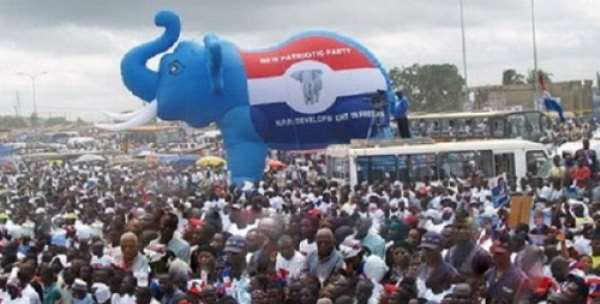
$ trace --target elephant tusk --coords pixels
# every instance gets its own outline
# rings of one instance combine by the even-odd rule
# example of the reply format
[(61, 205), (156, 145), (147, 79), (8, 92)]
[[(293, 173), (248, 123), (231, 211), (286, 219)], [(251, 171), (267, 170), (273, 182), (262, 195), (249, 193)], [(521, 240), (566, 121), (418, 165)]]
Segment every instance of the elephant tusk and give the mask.
[(95, 126), (98, 128), (113, 131), (119, 131), (126, 130), (137, 127), (143, 125), (147, 123), (157, 116), (158, 106), (157, 102), (158, 101), (154, 100), (147, 106), (133, 113), (129, 113), (124, 115), (135, 114), (128, 118), (128, 120), (121, 123), (111, 124), (96, 124)]
[(114, 121), (124, 121), (128, 120), (137, 115), (137, 113), (141, 111), (142, 109), (131, 112), (125, 113), (118, 113), (105, 111), (101, 112), (110, 119)]

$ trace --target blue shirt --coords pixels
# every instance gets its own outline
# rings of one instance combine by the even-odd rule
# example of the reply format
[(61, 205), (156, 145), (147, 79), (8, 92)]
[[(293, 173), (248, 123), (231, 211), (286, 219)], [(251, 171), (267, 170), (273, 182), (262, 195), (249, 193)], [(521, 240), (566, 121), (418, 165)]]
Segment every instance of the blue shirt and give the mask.
[(391, 112), (394, 118), (396, 119), (401, 118), (405, 118), (407, 115), (409, 104), (408, 105), (408, 100), (405, 96), (402, 99), (396, 100), (392, 106)]

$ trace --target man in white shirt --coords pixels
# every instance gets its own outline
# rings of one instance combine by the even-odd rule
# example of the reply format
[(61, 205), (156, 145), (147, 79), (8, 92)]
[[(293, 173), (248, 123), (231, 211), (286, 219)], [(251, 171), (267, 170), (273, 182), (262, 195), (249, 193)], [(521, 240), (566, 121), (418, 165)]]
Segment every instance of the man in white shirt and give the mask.
[(171, 213), (166, 213), (161, 217), (160, 222), (160, 234), (159, 238), (150, 242), (150, 246), (157, 244), (162, 244), (167, 246), (169, 250), (173, 252), (178, 258), (187, 263), (189, 263), (191, 254), (190, 247), (189, 243), (174, 234), (178, 226), (178, 218), (175, 214)]
[(102, 240), (98, 240), (93, 243), (91, 248), (92, 252), (91, 266), (96, 269), (101, 268), (106, 268), (111, 266), (113, 262), (113, 258), (104, 252), (104, 243)]
[(30, 283), (35, 273), (35, 268), (32, 264), (28, 262), (19, 267), (18, 271), (16, 276), (18, 280), (18, 287), (22, 289), (21, 294), (23, 299), (28, 299), (30, 304), (42, 304), (40, 297), (33, 287), (32, 287)]
[(318, 228), (318, 224), (319, 224), (317, 219), (313, 217), (304, 217), (300, 222), (300, 234), (303, 239), (299, 245), (299, 250), (303, 255), (307, 256), (311, 253), (317, 251), (317, 245), (315, 240), (315, 236)]
[(276, 257), (276, 271), (280, 276), (288, 281), (292, 279), (300, 278), (299, 277), (305, 265), (305, 259), (304, 255), (294, 249), (293, 240), (289, 235), (284, 235), (278, 239), (278, 253)]
[(115, 265), (125, 271), (132, 272), (138, 281), (139, 282), (147, 281), (150, 270), (149, 264), (147, 260), (138, 250), (138, 238), (133, 232), (127, 232), (122, 235), (120, 241), (120, 247), (114, 259), (115, 261)]

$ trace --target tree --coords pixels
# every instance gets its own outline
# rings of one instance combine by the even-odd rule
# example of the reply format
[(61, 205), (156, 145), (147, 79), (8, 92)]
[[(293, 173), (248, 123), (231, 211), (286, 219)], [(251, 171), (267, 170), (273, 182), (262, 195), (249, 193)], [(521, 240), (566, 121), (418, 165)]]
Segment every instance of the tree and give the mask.
[(68, 123), (68, 122), (65, 117), (50, 117), (45, 121), (45, 125), (48, 126), (52, 126), (64, 124)]
[(462, 109), (464, 98), (463, 87), (465, 83), (463, 77), (459, 75), (458, 69), (455, 65), (449, 64), (441, 64), (421, 65), (416, 64), (401, 69), (396, 67), (392, 68), (390, 72), (390, 76), (394, 86), (399, 89), (401, 89), (411, 102), (410, 106), (412, 111), (436, 112), (453, 111), (457, 111)]
[(30, 125), (35, 128), (36, 127), (39, 125), (40, 119), (37, 113), (33, 112), (30, 116), (29, 121), (30, 119)]
[(0, 116), (0, 129), (11, 129), (24, 128), (28, 126), (27, 122), (24, 118), (20, 117), (12, 116)]
[(552, 74), (547, 72), (540, 69), (541, 70), (537, 70), (538, 73), (536, 75), (535, 71), (529, 71), (529, 73), (527, 79), (527, 84), (531, 84), (532, 85), (538, 82), (538, 75), (541, 74), (543, 75), (544, 82), (546, 83), (550, 83), (553, 81), (551, 80)]
[(525, 76), (519, 73), (514, 69), (508, 69), (503, 71), (502, 84), (505, 85), (512, 85), (525, 84)]

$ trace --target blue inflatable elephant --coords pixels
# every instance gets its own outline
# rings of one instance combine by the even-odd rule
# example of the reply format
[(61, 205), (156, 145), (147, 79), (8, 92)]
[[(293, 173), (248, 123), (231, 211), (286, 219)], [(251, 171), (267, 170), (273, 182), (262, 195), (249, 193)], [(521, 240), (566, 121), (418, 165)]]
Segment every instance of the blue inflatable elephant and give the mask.
[[(214, 121), (222, 133), (228, 166), (233, 182), (255, 181), (261, 178), (268, 148), (290, 150), (322, 148), (330, 144), (347, 143), (354, 138), (368, 138), (374, 118), (388, 124), (389, 109), (375, 109), (372, 100), (377, 96), (392, 105), (396, 98), (390, 85), (388, 75), (374, 56), (357, 42), (330, 32), (306, 32), (296, 36), (276, 47), (259, 51), (243, 51), (234, 45), (211, 34), (205, 36), (202, 44), (189, 41), (180, 42), (171, 53), (166, 54), (161, 58), (158, 73), (145, 66), (149, 59), (167, 50), (177, 42), (180, 34), (180, 21), (178, 16), (168, 11), (161, 11), (155, 17), (155, 24), (165, 28), (165, 32), (157, 39), (134, 48), (125, 55), (121, 64), (123, 82), (132, 93), (150, 104), (134, 113), (112, 116), (126, 122), (100, 125), (99, 127), (112, 130), (123, 130), (143, 124), (156, 117), (166, 121), (181, 120), (194, 127), (205, 127)], [(384, 132), (379, 132), (371, 137), (382, 137)]]

